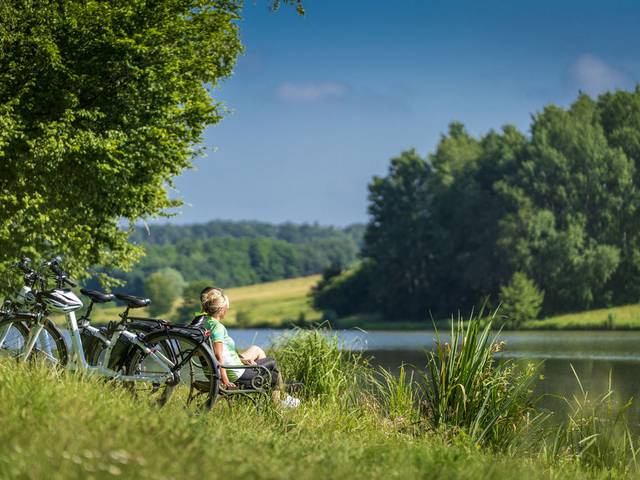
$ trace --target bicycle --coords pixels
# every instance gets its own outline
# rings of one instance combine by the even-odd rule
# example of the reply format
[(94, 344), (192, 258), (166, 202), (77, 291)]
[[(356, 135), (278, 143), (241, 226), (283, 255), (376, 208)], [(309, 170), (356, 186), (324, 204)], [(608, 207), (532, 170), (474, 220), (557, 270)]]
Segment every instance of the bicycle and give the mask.
[[(94, 303), (111, 300), (112, 296), (93, 291), (83, 291), (92, 301), (86, 314), (82, 318), (82, 328), (79, 327), (75, 312), (82, 308), (82, 301), (67, 287), (76, 285), (62, 269), (58, 258), (44, 264), (55, 277), (55, 288), (47, 291), (46, 276), (30, 269), (22, 262), (23, 270), (29, 277), (27, 311), (13, 308), (3, 310), (4, 320), (0, 321), (0, 351), (9, 351), (14, 357), (23, 362), (29, 359), (44, 332), (56, 340), (57, 362), (51, 362), (71, 370), (82, 371), (122, 382), (133, 390), (138, 391), (137, 385), (144, 385), (160, 406), (168, 403), (172, 398), (208, 409), (215, 401), (219, 388), (217, 365), (213, 354), (207, 344), (205, 333), (195, 328), (175, 326), (159, 320), (129, 317), (129, 310), (150, 305), (150, 300), (123, 294), (114, 295), (125, 304), (125, 311), (121, 313), (119, 322), (112, 322), (106, 332), (89, 325), (89, 317)], [(64, 313), (66, 326), (70, 337), (70, 347), (68, 350), (61, 332), (48, 318), (49, 313)], [(7, 333), (12, 327), (15, 331), (14, 337), (23, 337), (9, 348), (5, 348)], [(86, 360), (84, 341), (92, 344)], [(128, 328), (135, 322), (137, 331)], [(40, 290), (33, 290), (34, 285), (40, 285)]]

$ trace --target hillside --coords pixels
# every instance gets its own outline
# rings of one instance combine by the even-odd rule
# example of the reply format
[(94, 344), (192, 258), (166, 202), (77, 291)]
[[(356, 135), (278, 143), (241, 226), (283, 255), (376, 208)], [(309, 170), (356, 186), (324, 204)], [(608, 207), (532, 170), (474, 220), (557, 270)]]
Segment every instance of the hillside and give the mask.
[[(356, 225), (340, 228), (310, 224), (271, 224), (260, 222), (222, 220), (190, 225), (151, 225), (137, 228), (131, 236), (130, 241), (143, 247), (146, 253), (130, 272), (110, 271), (110, 275), (123, 281), (125, 285), (120, 290), (139, 295), (144, 295), (144, 281), (153, 272), (169, 268), (177, 270), (186, 282), (208, 281), (225, 288), (254, 284), (319, 274), (331, 265), (347, 266), (356, 259), (361, 247), (364, 229), (364, 225)], [(89, 287), (99, 287), (95, 280), (88, 283)]]
[[(310, 307), (308, 295), (312, 286), (320, 279), (320, 275), (309, 276), (241, 287), (227, 289), (226, 292), (230, 298), (232, 307), (225, 323), (231, 326), (249, 327), (256, 326), (281, 327), (302, 320), (309, 322), (315, 322), (321, 320), (321, 314)], [(92, 320), (97, 323), (105, 323), (116, 318), (123, 309), (119, 307), (96, 308)], [(166, 317), (176, 322), (182, 323), (188, 321), (188, 318), (179, 318), (177, 311), (183, 300), (179, 300), (172, 311)], [(143, 316), (147, 315), (144, 309), (136, 311), (136, 315)]]

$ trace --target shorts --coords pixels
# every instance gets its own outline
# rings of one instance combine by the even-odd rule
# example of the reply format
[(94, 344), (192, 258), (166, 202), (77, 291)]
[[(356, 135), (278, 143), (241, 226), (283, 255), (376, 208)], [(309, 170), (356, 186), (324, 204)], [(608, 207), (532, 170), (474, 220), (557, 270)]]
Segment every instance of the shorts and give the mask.
[[(257, 377), (265, 373), (262, 369), (257, 369), (247, 368), (241, 376), (233, 383), (246, 387), (252, 388), (262, 386), (258, 383), (261, 379), (255, 380), (255, 385), (251, 383)], [(256, 364), (266, 368), (271, 372), (271, 386), (276, 387), (278, 383), (279, 372), (275, 358), (269, 357), (256, 360)], [(268, 381), (267, 377), (264, 381)]]

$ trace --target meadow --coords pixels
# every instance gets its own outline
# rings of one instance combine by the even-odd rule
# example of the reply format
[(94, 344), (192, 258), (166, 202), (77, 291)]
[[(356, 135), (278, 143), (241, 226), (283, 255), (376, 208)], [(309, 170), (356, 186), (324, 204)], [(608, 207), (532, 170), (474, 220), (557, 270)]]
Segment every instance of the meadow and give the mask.
[(267, 402), (258, 410), (242, 400), (218, 401), (210, 412), (196, 412), (172, 405), (161, 409), (115, 385), (79, 374), (51, 370), (42, 365), (0, 362), (0, 478), (137, 478), (141, 479), (240, 478), (427, 478), (442, 479), (513, 478), (515, 473), (522, 479), (625, 478), (636, 473), (634, 438), (628, 433), (615, 408), (608, 410), (584, 402), (566, 422), (550, 425), (528, 397), (535, 372), (492, 362), (492, 355), (499, 347), (476, 321), (467, 330), (459, 322), (451, 345), (442, 344), (427, 360), (429, 367), (422, 375), (432, 388), (421, 389), (406, 371), (398, 377), (370, 368), (364, 359), (339, 349), (336, 340), (315, 330), (299, 331), (276, 345), (274, 352), (287, 376), (304, 382), (301, 408), (288, 411)]

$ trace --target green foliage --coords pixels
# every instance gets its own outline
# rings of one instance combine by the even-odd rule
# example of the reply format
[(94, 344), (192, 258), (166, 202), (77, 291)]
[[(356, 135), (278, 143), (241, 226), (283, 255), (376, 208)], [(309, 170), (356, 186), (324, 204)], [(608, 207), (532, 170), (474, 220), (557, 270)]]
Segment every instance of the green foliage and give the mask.
[[(279, 225), (244, 221), (213, 221), (202, 224), (180, 226), (172, 225), (149, 225), (148, 230), (137, 227), (132, 236), (132, 241), (145, 248), (146, 254), (131, 272), (109, 271), (110, 275), (122, 279), (128, 292), (142, 295), (144, 278), (158, 269), (169, 267), (179, 270), (187, 281), (204, 280), (224, 288), (247, 285), (316, 274), (332, 264), (343, 267), (352, 263), (358, 254), (363, 225), (353, 225), (343, 229), (304, 224), (300, 225), (287, 223)], [(95, 281), (93, 286), (98, 287)]]
[(529, 399), (536, 369), (531, 365), (519, 370), (514, 363), (507, 361), (496, 364), (493, 356), (502, 346), (491, 333), (491, 321), (481, 328), (481, 317), (471, 317), (466, 326), (461, 317), (452, 323), (449, 342), (443, 341), (437, 329), (435, 351), (428, 353), (427, 373), (425, 374), (426, 418), (433, 429), (461, 429), (474, 443), (499, 447), (508, 447), (522, 431), (533, 409)]
[(186, 283), (182, 292), (182, 298), (183, 298), (181, 306), (178, 308), (176, 313), (177, 323), (187, 324), (194, 318), (195, 314), (201, 310), (200, 295), (201, 291), (206, 287), (211, 286), (211, 282), (207, 280), (197, 280)]
[(128, 230), (120, 228), (124, 220), (131, 226), (137, 219), (155, 216), (180, 203), (166, 196), (172, 178), (190, 166), (206, 126), (219, 121), (225, 109), (210, 96), (210, 90), (230, 74), (241, 48), (237, 23), (242, 2), (233, 0), (139, 1), (62, 0), (28, 2), (13, 0), (0, 3), (0, 159), (0, 271), (21, 253), (34, 257), (61, 253), (67, 256), (66, 264), (76, 276), (93, 264), (128, 269), (141, 250), (128, 242)]
[(501, 305), (500, 310), (501, 324), (509, 328), (515, 328), (520, 326), (523, 322), (536, 319), (540, 311), (544, 296), (544, 293), (539, 291), (534, 283), (522, 272), (516, 272), (508, 285), (501, 287), (500, 292)]
[[(638, 302), (640, 295), (640, 167), (640, 85), (632, 92), (607, 93), (596, 100), (582, 94), (567, 110), (550, 104), (533, 117), (529, 138), (510, 125), (498, 132), (492, 131), (478, 139), (472, 138), (460, 123), (453, 123), (433, 154), (424, 160), (411, 150), (392, 160), (386, 177), (373, 179), (369, 187), (369, 217), (362, 254), (367, 269), (357, 273), (358, 279), (348, 278), (340, 295), (326, 296), (322, 308), (344, 309), (341, 302), (364, 291), (371, 292), (365, 305), (389, 319), (424, 318), (430, 312), (438, 318), (456, 311), (470, 312), (488, 297), (494, 300), (519, 271), (545, 292), (541, 311), (546, 315)], [(362, 303), (351, 310), (364, 313)], [(330, 284), (341, 285), (341, 278), (334, 278)]]
[(166, 268), (153, 273), (146, 279), (144, 286), (144, 292), (147, 297), (151, 299), (151, 304), (149, 308), (150, 315), (160, 315), (168, 313), (178, 299), (182, 297), (184, 286), (184, 280), (181, 274), (177, 271), (170, 268)]
[(303, 398), (320, 398), (326, 401), (341, 402), (352, 400), (357, 393), (359, 385), (367, 374), (366, 361), (362, 355), (341, 349), (339, 343), (337, 335), (322, 329), (301, 330), (296, 328), (292, 334), (281, 337), (275, 344), (272, 352), (281, 366), (284, 379), (303, 383)]
[(360, 263), (351, 268), (344, 271), (336, 266), (331, 266), (324, 271), (322, 279), (310, 291), (313, 307), (324, 312), (325, 319), (332, 321), (339, 317), (344, 317), (357, 313), (369, 311), (374, 307), (369, 289), (371, 284), (366, 273), (368, 266)]

